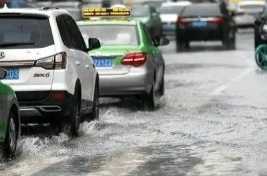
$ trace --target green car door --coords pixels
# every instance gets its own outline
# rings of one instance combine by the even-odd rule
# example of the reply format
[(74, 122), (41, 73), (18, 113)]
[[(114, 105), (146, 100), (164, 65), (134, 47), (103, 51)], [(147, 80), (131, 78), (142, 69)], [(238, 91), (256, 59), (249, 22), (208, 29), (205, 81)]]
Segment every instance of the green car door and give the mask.
[[(0, 142), (3, 142), (5, 138), (6, 128), (7, 125), (7, 121), (5, 117), (5, 106), (7, 97), (6, 93), (8, 92), (7, 87), (7, 86), (0, 81)], [(0, 68), (0, 79), (6, 78), (5, 77), (6, 75), (5, 70), (4, 70)]]
[[(15, 156), (17, 145), (17, 141), (20, 135), (20, 126), (21, 122), (20, 118), (19, 107), (17, 98), (13, 89), (9, 86), (0, 81), (0, 143), (4, 143), (3, 148), (4, 156), (7, 157), (11, 157)], [(5, 72), (7, 71), (2, 68), (0, 68), (0, 80), (5, 78), (7, 73)]]

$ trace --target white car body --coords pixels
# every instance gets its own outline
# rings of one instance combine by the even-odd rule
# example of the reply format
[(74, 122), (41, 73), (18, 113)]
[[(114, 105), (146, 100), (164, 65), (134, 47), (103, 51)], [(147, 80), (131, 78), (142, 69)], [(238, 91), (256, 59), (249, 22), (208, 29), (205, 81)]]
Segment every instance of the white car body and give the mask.
[[(77, 40), (80, 38), (77, 32), (76, 39), (64, 38), (60, 31), (67, 32), (72, 31), (69, 24), (68, 29), (58, 27), (59, 24), (66, 24), (59, 20), (71, 22), (71, 20), (76, 24), (67, 11), (58, 9), (9, 9), (5, 8), (0, 10), (0, 24), (5, 15), (20, 14), (18, 19), (23, 20), (27, 19), (32, 26), (27, 27), (23, 32), (12, 31), (11, 27), (7, 27), (5, 35), (9, 37), (0, 41), (0, 45), (6, 41), (15, 43), (21, 39), (17, 39), (23, 34), (27, 38), (27, 32), (35, 27), (39, 27), (40, 35), (48, 30), (46, 34), (33, 44), (34, 47), (24, 45), (10, 47), (0, 46), (0, 53), (2, 53), (0, 61), (0, 67), (6, 68), (9, 76), (5, 79), (2, 82), (12, 87), (16, 93), (20, 106), (20, 110), (22, 117), (34, 117), (34, 122), (41, 117), (49, 118), (54, 116), (65, 117), (70, 115), (72, 108), (72, 98), (75, 94), (79, 94), (81, 110), (83, 112), (91, 111), (93, 105), (96, 80), (98, 74), (94, 66), (92, 58), (88, 54), (88, 52), (80, 49), (86, 47), (84, 40)], [(52, 42), (41, 47), (37, 46), (38, 42), (47, 41), (51, 34)], [(71, 48), (64, 43), (67, 41), (69, 45), (74, 46), (73, 42), (80, 43), (75, 45), (81, 47), (79, 48)], [(42, 30), (41, 24), (48, 26), (48, 28)], [(34, 19), (32, 24), (28, 17), (30, 16)], [(43, 19), (43, 21), (38, 22), (38, 17)], [(2, 26), (1, 30), (6, 30)], [(18, 70), (8, 70), (14, 68)], [(10, 23), (5, 26), (12, 25)], [(38, 26), (33, 25), (38, 23)], [(17, 16), (12, 18), (17, 18)]]
[(263, 1), (245, 1), (237, 3), (236, 14), (237, 14), (234, 18), (235, 21), (238, 27), (252, 27), (254, 26), (255, 16), (256, 15), (262, 11), (264, 6), (266, 3)]
[[(178, 18), (178, 14), (174, 13), (169, 13), (165, 14), (160, 14), (160, 17), (162, 21), (163, 25), (163, 33), (166, 35), (174, 35), (175, 25)], [(164, 3), (162, 4), (160, 9), (166, 7), (179, 7), (183, 6), (183, 7), (193, 4), (189, 1), (179, 1), (177, 2), (170, 2)]]

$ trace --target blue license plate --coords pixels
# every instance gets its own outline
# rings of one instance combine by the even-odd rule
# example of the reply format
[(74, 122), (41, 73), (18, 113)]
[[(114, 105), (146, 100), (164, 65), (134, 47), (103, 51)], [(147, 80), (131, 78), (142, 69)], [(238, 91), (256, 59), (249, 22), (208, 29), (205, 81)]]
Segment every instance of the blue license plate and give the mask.
[(5, 79), (14, 80), (19, 79), (19, 69), (17, 68), (8, 68), (7, 70), (6, 68), (7, 74)]
[(205, 27), (207, 24), (207, 22), (203, 21), (200, 21), (196, 22), (192, 22), (192, 26), (197, 27)]
[(174, 30), (175, 29), (175, 25), (164, 25), (163, 28), (165, 30)]
[(95, 67), (112, 67), (113, 66), (112, 59), (111, 58), (99, 57), (97, 58), (95, 58), (93, 59)]

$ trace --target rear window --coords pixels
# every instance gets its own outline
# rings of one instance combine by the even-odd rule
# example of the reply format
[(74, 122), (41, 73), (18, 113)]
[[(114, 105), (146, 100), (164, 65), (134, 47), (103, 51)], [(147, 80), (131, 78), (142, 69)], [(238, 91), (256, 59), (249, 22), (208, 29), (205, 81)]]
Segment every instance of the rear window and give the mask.
[(180, 12), (185, 6), (162, 6), (159, 10), (160, 13), (163, 14), (179, 14)]
[(131, 7), (131, 16), (134, 17), (149, 17), (150, 15), (150, 9), (146, 6), (142, 6), (139, 5)]
[(86, 44), (89, 37), (92, 38), (96, 38), (100, 39), (101, 43), (101, 45), (139, 45), (139, 39), (137, 34), (137, 30), (135, 25), (87, 25), (85, 26), (79, 26), (79, 28), (81, 32), (84, 37)]
[(5, 49), (10, 48), (14, 49), (35, 48), (41, 48), (49, 46), (54, 44), (52, 33), (50, 26), (49, 19), (46, 17), (38, 17), (18, 16), (0, 16), (0, 47)]
[(218, 5), (204, 5), (200, 4), (198, 5), (191, 5), (186, 7), (182, 13), (182, 16), (189, 16), (187, 17), (193, 16), (191, 17), (196, 16), (208, 17), (211, 16), (220, 16), (221, 14), (220, 10)]

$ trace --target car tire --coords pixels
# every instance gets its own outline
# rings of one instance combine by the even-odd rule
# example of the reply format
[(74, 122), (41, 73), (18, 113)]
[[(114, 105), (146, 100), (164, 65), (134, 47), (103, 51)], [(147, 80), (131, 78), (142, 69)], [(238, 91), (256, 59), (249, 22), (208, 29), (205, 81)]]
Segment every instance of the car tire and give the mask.
[(75, 91), (74, 99), (72, 108), (73, 108), (70, 115), (69, 119), (71, 127), (70, 131), (73, 136), (77, 137), (79, 135), (79, 131), (81, 118), (81, 106), (80, 108), (81, 101), (78, 97), (77, 95), (77, 91)]
[(17, 143), (19, 133), (18, 131), (19, 127), (16, 125), (18, 125), (15, 120), (16, 115), (15, 114), (15, 113), (11, 111), (9, 115), (9, 118), (7, 128), (5, 139), (4, 143), (3, 148), (4, 157), (8, 158), (11, 157), (11, 158), (15, 156), (16, 155)]
[(144, 106), (145, 110), (152, 111), (154, 111), (156, 108), (156, 97), (155, 82), (157, 80), (153, 79), (153, 84), (149, 93), (145, 93), (143, 98)]
[(181, 52), (185, 50), (184, 45), (184, 43), (178, 42), (177, 41), (176, 48), (176, 52)]
[(230, 30), (228, 34), (225, 37), (223, 41), (223, 48), (226, 50), (235, 50), (236, 48), (236, 38), (234, 30)]
[(98, 77), (95, 84), (94, 97), (93, 104), (93, 108), (91, 113), (89, 115), (90, 120), (99, 120), (99, 82)]

